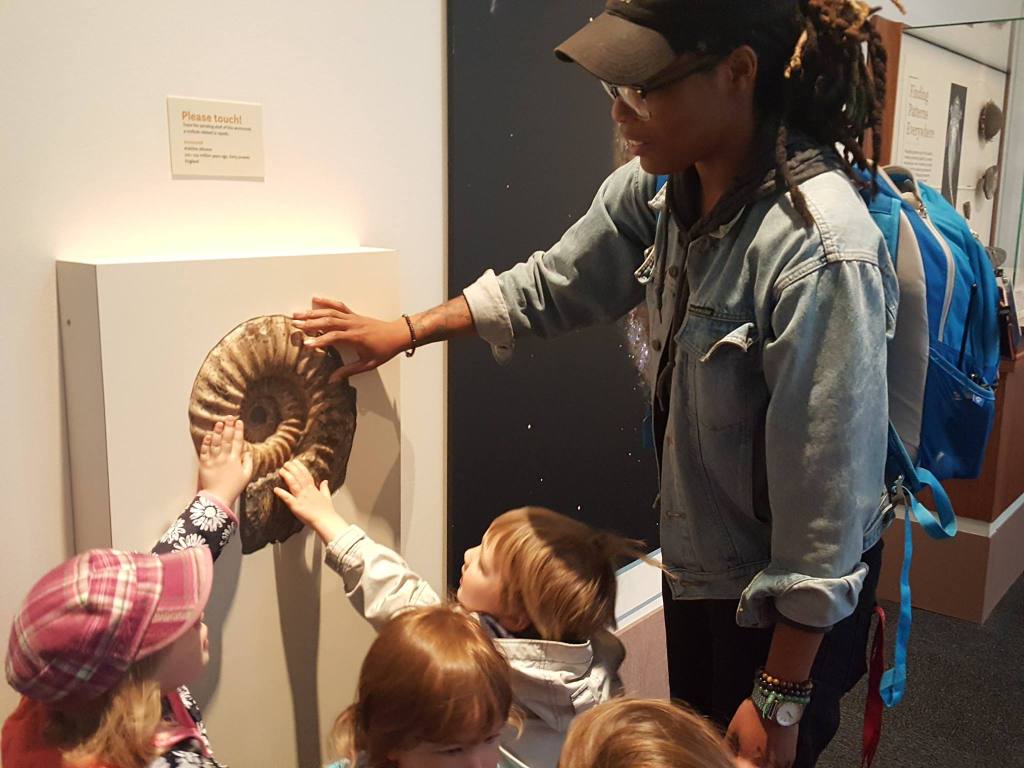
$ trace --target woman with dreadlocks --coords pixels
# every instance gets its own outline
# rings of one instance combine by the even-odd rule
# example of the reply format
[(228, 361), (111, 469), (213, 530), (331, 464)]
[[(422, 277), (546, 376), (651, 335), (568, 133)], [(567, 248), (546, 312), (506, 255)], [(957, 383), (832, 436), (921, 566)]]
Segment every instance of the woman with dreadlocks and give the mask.
[[(870, 131), (876, 156), (884, 96), (885, 54), (869, 19), (875, 10), (856, 0), (608, 0), (606, 10), (555, 50), (600, 80), (613, 100), (611, 112), (634, 158), (604, 181), (589, 211), (551, 248), (500, 275), (489, 271), (455, 300), (424, 313), (383, 322), (353, 314), (343, 303), (314, 298), (313, 310), (296, 315), (310, 346), (349, 345), (360, 355), (338, 375), (363, 372), (428, 342), (475, 334), (489, 342), (499, 360), (512, 355), (515, 339), (529, 335), (548, 337), (587, 325), (613, 321), (644, 301), (649, 316), (651, 394), (660, 477), (661, 546), (667, 571), (664, 594), (671, 692), (727, 727), (736, 751), (763, 764), (811, 766), (837, 730), (840, 698), (861, 677), (881, 555), (883, 469), (887, 431), (886, 342), (896, 317), (896, 283), (882, 238), (859, 197), (854, 166), (866, 164), (864, 137)], [(658, 175), (671, 175), (659, 190)]]

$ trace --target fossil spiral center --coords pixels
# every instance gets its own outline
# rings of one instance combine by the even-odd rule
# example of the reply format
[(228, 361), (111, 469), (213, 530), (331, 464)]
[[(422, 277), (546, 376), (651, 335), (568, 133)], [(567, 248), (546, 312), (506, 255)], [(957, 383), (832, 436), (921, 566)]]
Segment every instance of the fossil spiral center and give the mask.
[(246, 438), (254, 444), (263, 442), (275, 434), (282, 422), (291, 419), (305, 420), (307, 406), (305, 397), (293, 382), (280, 377), (268, 377), (252, 382), (240, 407), (240, 414), (246, 425)]

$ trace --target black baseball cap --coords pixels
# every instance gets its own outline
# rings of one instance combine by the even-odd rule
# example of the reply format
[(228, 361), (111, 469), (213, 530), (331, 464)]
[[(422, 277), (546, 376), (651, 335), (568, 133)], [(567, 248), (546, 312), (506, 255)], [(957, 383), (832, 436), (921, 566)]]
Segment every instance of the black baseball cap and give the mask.
[(725, 53), (744, 43), (753, 29), (796, 13), (798, 6), (797, 0), (608, 0), (604, 11), (555, 49), (556, 56), (563, 61), (574, 62), (601, 80), (618, 85), (641, 85), (651, 81), (684, 53)]

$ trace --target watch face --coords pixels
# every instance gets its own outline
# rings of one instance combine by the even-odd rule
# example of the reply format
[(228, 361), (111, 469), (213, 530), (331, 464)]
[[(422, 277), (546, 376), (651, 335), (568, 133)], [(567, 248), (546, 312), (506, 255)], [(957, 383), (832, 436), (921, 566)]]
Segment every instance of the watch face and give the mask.
[(799, 722), (802, 716), (804, 708), (802, 705), (792, 702), (785, 702), (779, 706), (775, 718), (779, 725), (784, 726), (789, 726), (794, 725)]

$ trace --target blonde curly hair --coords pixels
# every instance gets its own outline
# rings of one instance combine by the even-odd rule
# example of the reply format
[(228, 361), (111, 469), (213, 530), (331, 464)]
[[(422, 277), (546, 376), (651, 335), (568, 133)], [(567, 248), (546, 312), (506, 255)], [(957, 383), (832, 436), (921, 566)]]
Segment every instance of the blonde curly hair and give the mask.
[(495, 519), (483, 537), (501, 574), (503, 608), (512, 613), (523, 613), (542, 639), (566, 642), (585, 642), (598, 632), (615, 627), (616, 571), (619, 564), (639, 558), (660, 567), (646, 557), (644, 543), (599, 530), (548, 509), (539, 507), (525, 507), (506, 512)]
[(134, 664), (115, 687), (98, 699), (78, 705), (45, 705), (47, 718), (43, 734), (46, 742), (60, 749), (65, 763), (71, 767), (94, 765), (98, 763), (115, 765), (119, 768), (143, 768), (159, 755), (154, 740), (162, 721), (161, 686), (154, 675), (160, 658), (159, 653)]
[(563, 746), (558, 768), (735, 768), (735, 764), (726, 749), (720, 735), (710, 723), (688, 708), (665, 700), (621, 698), (598, 706), (577, 717), (570, 728)]

